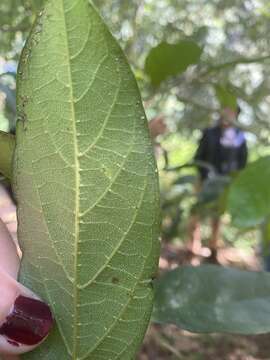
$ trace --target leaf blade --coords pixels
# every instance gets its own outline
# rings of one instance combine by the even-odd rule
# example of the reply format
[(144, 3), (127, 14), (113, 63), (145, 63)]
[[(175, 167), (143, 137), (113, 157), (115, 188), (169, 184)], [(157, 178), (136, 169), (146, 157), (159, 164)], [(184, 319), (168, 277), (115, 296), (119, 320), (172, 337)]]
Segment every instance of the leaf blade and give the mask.
[(269, 299), (270, 277), (269, 273), (263, 272), (251, 272), (211, 265), (204, 265), (199, 267), (186, 266), (169, 272), (156, 282), (156, 297), (153, 320), (160, 323), (172, 323), (183, 329), (197, 333), (209, 333), (224, 332), (240, 334), (262, 334), (270, 331), (269, 321), (270, 313)]
[(197, 64), (202, 54), (202, 50), (194, 41), (190, 40), (183, 40), (176, 44), (172, 44), (165, 42), (163, 42), (151, 49), (146, 59), (145, 64), (145, 71), (149, 76), (153, 85), (158, 86), (166, 79), (171, 76), (179, 75), (185, 71), (190, 65)]
[[(31, 359), (42, 355), (44, 359), (52, 359), (52, 353), (47, 354), (45, 349), (49, 347), (53, 350), (56, 341), (60, 342), (59, 353), (63, 352), (61, 359), (89, 358), (93, 359), (110, 354), (112, 358), (124, 356), (133, 356), (143, 336), (150, 315), (152, 303), (151, 277), (156, 268), (159, 247), (157, 239), (159, 216), (157, 174), (145, 117), (136, 83), (121, 51), (92, 6), (86, 1), (57, 0), (49, 1), (42, 16), (37, 22), (21, 60), (18, 113), (22, 113), (26, 123), (18, 125), (17, 168), (16, 188), (19, 201), (19, 235), (24, 247), (25, 254), (22, 271), (22, 279), (28, 286), (40, 289), (40, 293), (49, 301), (53, 308), (59, 329), (46, 344), (31, 355), (25, 356)], [(123, 335), (127, 324), (131, 327), (131, 333)], [(113, 331), (114, 345), (110, 344)]]
[(228, 210), (232, 217), (233, 224), (240, 228), (247, 228), (257, 226), (263, 223), (270, 214), (270, 208), (269, 204), (270, 200), (270, 193), (268, 184), (268, 180), (270, 176), (269, 165), (270, 161), (270, 157), (266, 156), (261, 158), (254, 162), (249, 164), (246, 169), (245, 169), (240, 173), (232, 184), (230, 188), (228, 200)]
[(218, 84), (214, 86), (217, 98), (220, 104), (221, 108), (227, 108), (227, 107), (231, 109), (237, 110), (237, 97), (232, 90), (230, 84), (228, 83), (229, 84), (222, 85)]

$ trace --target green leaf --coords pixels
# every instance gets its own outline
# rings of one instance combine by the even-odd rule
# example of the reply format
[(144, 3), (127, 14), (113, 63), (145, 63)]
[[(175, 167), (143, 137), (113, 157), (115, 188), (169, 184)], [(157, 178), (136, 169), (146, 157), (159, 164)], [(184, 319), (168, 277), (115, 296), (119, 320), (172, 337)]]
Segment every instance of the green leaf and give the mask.
[(153, 85), (156, 86), (160, 85), (160, 83), (166, 79), (171, 76), (179, 75), (185, 71), (190, 65), (197, 64), (199, 61), (202, 53), (202, 49), (193, 41), (188, 40), (184, 40), (176, 44), (171, 44), (163, 42), (151, 50), (146, 59), (145, 64), (145, 71), (149, 76)]
[(256, 226), (263, 223), (270, 214), (270, 190), (269, 186), (270, 172), (270, 156), (266, 156), (248, 165), (248, 167), (243, 171), (240, 174), (233, 183), (229, 191), (228, 204), (228, 210), (232, 217), (233, 224), (238, 227), (245, 228)]
[(15, 164), (15, 188), (18, 201), (19, 237), (24, 253), (20, 279), (50, 303), (56, 319), (57, 327), (46, 343), (34, 352), (26, 355), (25, 359), (59, 360), (74, 359), (133, 359), (144, 335), (152, 309), (153, 295), (151, 280), (156, 271), (159, 249), (158, 235), (159, 229), (159, 199), (157, 171), (144, 111), (135, 79), (120, 48), (91, 4), (86, 0), (50, 0), (36, 23), (22, 55), (18, 73), (18, 109), (17, 142)]
[(12, 175), (12, 165), (15, 146), (15, 138), (13, 135), (0, 131), (0, 155), (1, 153), (0, 160), (0, 173), (10, 180)]
[(244, 271), (211, 265), (206, 265), (198, 267), (183, 267), (167, 273), (160, 279), (156, 282), (155, 307), (153, 317), (154, 321), (160, 323), (171, 323), (192, 332), (202, 332), (206, 333), (217, 332), (225, 332), (243, 334), (255, 334), (266, 333), (270, 331), (270, 274), (263, 272), (254, 272)]
[(9, 132), (10, 126), (9, 121), (6, 117), (4, 113), (0, 113), (0, 130), (1, 132), (5, 132), (5, 133)]
[(237, 97), (233, 92), (229, 84), (228, 84), (224, 86), (219, 85), (215, 85), (215, 87), (216, 95), (222, 108), (226, 108), (227, 107), (231, 109), (237, 109)]
[(33, 11), (34, 10), (36, 13), (41, 10), (44, 6), (45, 0), (32, 0), (30, 1), (31, 5)]
[(261, 254), (264, 256), (270, 256), (270, 223), (269, 218), (261, 227)]

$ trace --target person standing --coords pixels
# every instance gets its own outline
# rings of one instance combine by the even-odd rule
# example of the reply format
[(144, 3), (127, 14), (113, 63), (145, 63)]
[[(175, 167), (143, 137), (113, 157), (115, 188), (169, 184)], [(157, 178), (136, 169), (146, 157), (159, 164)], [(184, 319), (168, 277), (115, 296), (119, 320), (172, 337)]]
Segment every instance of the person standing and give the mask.
[[(216, 126), (204, 129), (203, 133), (198, 146), (194, 159), (198, 163), (199, 177), (198, 192), (213, 173), (217, 175), (228, 175), (245, 167), (247, 162), (248, 151), (245, 136), (242, 130), (235, 125), (235, 123), (240, 113), (240, 108), (234, 109), (227, 107), (221, 111), (220, 117)], [(198, 215), (193, 214), (190, 219), (188, 233), (189, 238), (188, 241), (189, 248), (192, 253), (198, 253), (201, 247), (200, 225)], [(211, 220), (211, 236), (209, 242), (209, 247), (211, 251), (211, 257), (216, 260), (218, 242), (220, 234), (220, 215), (216, 214)]]

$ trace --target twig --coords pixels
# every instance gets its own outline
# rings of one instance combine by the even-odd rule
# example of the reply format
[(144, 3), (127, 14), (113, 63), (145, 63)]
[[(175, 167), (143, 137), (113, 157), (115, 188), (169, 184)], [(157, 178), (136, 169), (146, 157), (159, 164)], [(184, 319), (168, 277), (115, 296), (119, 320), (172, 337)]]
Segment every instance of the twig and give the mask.
[(247, 64), (258, 63), (262, 62), (266, 60), (270, 60), (270, 56), (269, 54), (264, 56), (252, 58), (239, 58), (232, 61), (231, 61), (217, 65), (212, 66), (203, 72), (199, 75), (203, 77), (209, 75), (210, 73), (219, 71), (229, 67), (233, 67), (240, 64)]
[(170, 352), (179, 360), (183, 360), (184, 359), (181, 353), (165, 340), (163, 336), (156, 333), (155, 336), (156, 339), (155, 339), (158, 344), (159, 345), (164, 349)]
[(22, 25), (14, 26), (9, 26), (3, 25), (5, 26), (0, 27), (0, 31), (5, 32), (16, 32), (18, 31), (23, 32), (29, 30), (29, 26), (20, 26)]
[(208, 111), (214, 113), (218, 111), (219, 109), (206, 106), (207, 105), (201, 104), (199, 103), (194, 101), (190, 98), (186, 98), (182, 96), (178, 95), (176, 95), (177, 99), (181, 102), (192, 105), (196, 107), (201, 108), (203, 110)]

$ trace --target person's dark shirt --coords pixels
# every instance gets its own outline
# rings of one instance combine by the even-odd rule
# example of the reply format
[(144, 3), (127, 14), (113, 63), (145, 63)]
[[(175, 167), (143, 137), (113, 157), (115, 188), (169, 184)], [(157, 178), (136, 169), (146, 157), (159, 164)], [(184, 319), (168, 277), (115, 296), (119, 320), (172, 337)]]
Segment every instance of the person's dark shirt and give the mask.
[[(219, 126), (214, 126), (216, 127), (206, 128), (203, 132), (195, 157), (195, 161), (201, 161), (212, 165), (218, 174), (225, 175), (241, 169), (245, 167), (247, 160), (247, 154), (248, 154), (246, 142), (244, 134), (240, 129), (236, 128), (223, 129)], [(209, 171), (206, 167), (199, 166), (199, 170), (202, 181), (208, 177)]]

